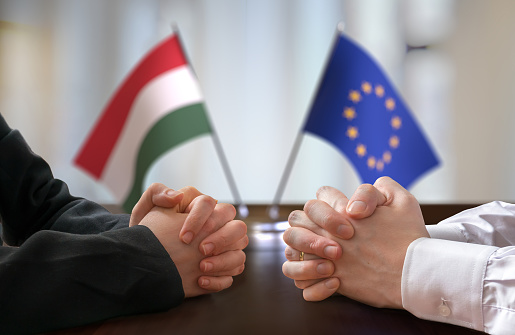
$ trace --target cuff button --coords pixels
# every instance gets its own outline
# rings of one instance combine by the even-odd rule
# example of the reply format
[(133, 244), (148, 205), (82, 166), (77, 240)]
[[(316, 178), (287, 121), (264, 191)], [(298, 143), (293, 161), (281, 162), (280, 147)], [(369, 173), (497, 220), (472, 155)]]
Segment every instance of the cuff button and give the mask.
[(451, 314), (451, 310), (447, 305), (446, 300), (442, 299), (442, 303), (438, 306), (438, 312), (440, 316), (446, 317), (450, 315)]

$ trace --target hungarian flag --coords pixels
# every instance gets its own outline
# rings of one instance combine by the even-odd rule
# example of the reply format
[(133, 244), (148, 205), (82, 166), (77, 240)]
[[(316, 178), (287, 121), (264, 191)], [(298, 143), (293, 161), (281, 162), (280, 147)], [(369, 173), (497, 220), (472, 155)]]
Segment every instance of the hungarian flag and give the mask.
[(112, 97), (75, 159), (75, 164), (85, 170), (93, 177), (107, 186), (126, 211), (130, 212), (143, 192), (143, 183), (146, 173), (152, 164), (165, 152), (186, 141), (203, 134), (210, 134), (212, 130), (205, 109), (198, 81), (183, 52), (178, 35), (174, 34), (152, 49), (135, 67), (123, 82)]

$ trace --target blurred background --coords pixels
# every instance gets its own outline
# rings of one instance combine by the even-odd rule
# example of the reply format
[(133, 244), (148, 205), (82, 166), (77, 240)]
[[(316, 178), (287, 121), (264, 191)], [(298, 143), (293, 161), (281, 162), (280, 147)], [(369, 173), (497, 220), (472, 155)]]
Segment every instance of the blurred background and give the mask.
[[(111, 95), (131, 69), (150, 48), (170, 34), (172, 23), (179, 27), (187, 54), (198, 76), (212, 123), (218, 133), (241, 197), (247, 204), (267, 204), (272, 201), (297, 134), (309, 109), (339, 22), (345, 23), (345, 32), (368, 50), (382, 66), (404, 98), (438, 154), (442, 164), (420, 178), (410, 190), (421, 203), (472, 203), (515, 198), (515, 2), (510, 0), (92, 0), (0, 0), (0, 111), (12, 127), (20, 130), (34, 151), (48, 160), (56, 177), (67, 181), (72, 194), (104, 203), (114, 203), (109, 191), (73, 165), (72, 161)], [(177, 189), (190, 184), (221, 201), (232, 202), (233, 198), (210, 135), (193, 140), (163, 156), (153, 167), (145, 183), (160, 182)], [(282, 198), (284, 204), (298, 204), (314, 197), (319, 186), (332, 185), (349, 194), (361, 183), (347, 159), (330, 144), (306, 134)]]

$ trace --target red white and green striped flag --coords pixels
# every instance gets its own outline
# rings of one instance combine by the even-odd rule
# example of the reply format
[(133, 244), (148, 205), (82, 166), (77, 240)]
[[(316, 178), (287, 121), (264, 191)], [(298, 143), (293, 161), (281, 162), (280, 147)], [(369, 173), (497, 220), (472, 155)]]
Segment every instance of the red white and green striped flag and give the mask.
[(140, 197), (143, 191), (143, 182), (146, 174), (152, 163), (160, 156), (175, 146), (200, 135), (212, 133), (212, 128), (208, 120), (197, 78), (189, 64), (183, 51), (177, 34), (173, 34), (152, 49), (136, 66), (119, 87), (109, 102), (75, 159), (75, 163), (109, 188), (119, 203), (129, 212)]

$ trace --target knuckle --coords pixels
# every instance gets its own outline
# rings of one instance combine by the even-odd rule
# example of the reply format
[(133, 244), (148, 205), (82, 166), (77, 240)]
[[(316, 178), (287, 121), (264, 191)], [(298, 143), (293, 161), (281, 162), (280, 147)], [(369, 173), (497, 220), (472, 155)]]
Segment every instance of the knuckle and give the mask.
[(378, 186), (383, 185), (390, 182), (391, 178), (386, 176), (381, 176), (383, 177), (380, 177), (375, 181), (374, 186)]
[(214, 232), (217, 225), (215, 221), (212, 217), (209, 217), (205, 222), (203, 226), (202, 227), (203, 230), (208, 232), (213, 233)]
[(287, 261), (283, 263), (282, 267), (282, 271), (285, 276), (289, 278), (292, 278), (290, 272), (290, 265), (291, 265), (290, 261)]
[(246, 235), (241, 239), (240, 240), (236, 246), (237, 249), (241, 249), (241, 250), (245, 249), (248, 245), (249, 243), (249, 239), (247, 235)]
[(368, 193), (375, 192), (375, 187), (371, 184), (363, 184), (359, 186), (357, 192), (355, 193)]
[(226, 288), (226, 284), (222, 283), (224, 282), (216, 281), (213, 286), (212, 289), (214, 291), (220, 291)]
[(165, 187), (165, 185), (161, 183), (153, 182), (155, 183), (152, 183), (149, 187), (149, 189), (153, 190), (158, 189)]
[(191, 193), (199, 195), (202, 194), (194, 187), (190, 186), (186, 186), (180, 189), (180, 191), (184, 193)]
[(335, 222), (335, 219), (334, 215), (330, 212), (325, 212), (320, 218), (320, 222), (317, 223), (323, 227), (329, 227), (331, 224)]
[(317, 200), (312, 199), (310, 200), (309, 200), (305, 203), (304, 208), (303, 208), (305, 212), (309, 213), (309, 212), (314, 209), (312, 208), (316, 205), (317, 201)]
[(284, 231), (283, 236), (283, 241), (289, 245), (290, 245), (291, 242), (293, 238), (292, 239), (293, 232), (293, 228), (288, 228)]
[(309, 243), (309, 247), (315, 254), (320, 255), (320, 253), (319, 251), (323, 248), (323, 244), (321, 240), (317, 238), (316, 238)]
[(287, 277), (292, 279), (296, 279), (296, 273), (298, 272), (297, 267), (296, 269), (297, 264), (293, 264), (295, 263), (291, 261), (287, 261), (283, 263), (283, 274)]
[(208, 206), (215, 207), (216, 203), (216, 200), (210, 196), (201, 194), (197, 197), (198, 199), (196, 200)]
[(235, 227), (235, 229), (239, 229), (242, 233), (242, 235), (245, 235), (247, 232), (247, 226), (244, 221), (238, 220), (233, 220), (232, 223)]
[(234, 221), (229, 221), (226, 225), (230, 230), (233, 236), (234, 240), (243, 238), (246, 234), (247, 232), (247, 228), (246, 224), (242, 221), (236, 220), (232, 220)]
[(223, 234), (220, 234), (215, 242), (215, 245), (218, 247), (214, 249), (222, 248), (230, 244), (230, 243), (227, 236)]
[(327, 186), (323, 186), (319, 188), (316, 193), (317, 198), (318, 198), (329, 190), (332, 187)]
[(294, 249), (289, 246), (286, 246), (284, 253), (286, 258), (286, 259), (291, 260), (289, 259), (293, 259), (294, 251), (293, 251)]
[[(220, 206), (223, 206), (224, 210), (228, 213), (226, 214), (230, 215), (232, 219), (233, 218), (235, 217), (237, 213), (236, 209), (233, 205), (225, 203), (221, 203)], [(216, 203), (216, 200), (215, 201)]]
[(289, 214), (288, 221), (290, 224), (291, 225), (298, 221), (300, 218), (302, 211), (300, 210), (294, 210)]
[(239, 275), (242, 274), (245, 268), (245, 265), (240, 265), (242, 266), (238, 267), (236, 272), (235, 275)]
[(312, 219), (317, 225), (325, 229), (331, 230), (330, 229), (331, 227), (336, 226), (340, 223), (341, 219), (339, 215), (335, 215), (337, 213), (332, 210), (326, 210), (322, 211), (319, 211), (318, 215)]
[(292, 227), (286, 230), (283, 234), (283, 239), (286, 244), (292, 246), (294, 249), (298, 249), (298, 247), (296, 248), (297, 245), (303, 243), (301, 239), (299, 238), (298, 233), (298, 232), (300, 228)]
[(228, 262), (223, 262), (223, 261), (219, 263), (221, 263), (220, 270), (222, 272), (230, 271), (234, 269), (235, 267), (235, 265)]
[(233, 282), (233, 278), (231, 277), (230, 276), (227, 280), (227, 281), (224, 286), (223, 289), (230, 288), (228, 287), (232, 286)]

